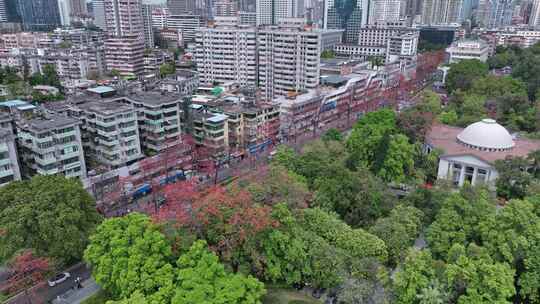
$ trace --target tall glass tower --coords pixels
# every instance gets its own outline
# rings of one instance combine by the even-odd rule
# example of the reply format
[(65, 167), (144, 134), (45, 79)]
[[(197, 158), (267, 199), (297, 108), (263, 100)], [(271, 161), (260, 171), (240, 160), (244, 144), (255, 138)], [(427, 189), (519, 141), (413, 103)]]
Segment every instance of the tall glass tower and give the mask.
[(21, 18), (24, 30), (30, 30), (45, 31), (53, 29), (61, 25), (61, 22), (59, 8), (57, 0), (16, 0), (18, 14)]
[(360, 28), (367, 23), (367, 13), (369, 10), (369, 0), (325, 0), (324, 17), (324, 28), (329, 29), (344, 29), (344, 42), (354, 44), (358, 43), (358, 37)]

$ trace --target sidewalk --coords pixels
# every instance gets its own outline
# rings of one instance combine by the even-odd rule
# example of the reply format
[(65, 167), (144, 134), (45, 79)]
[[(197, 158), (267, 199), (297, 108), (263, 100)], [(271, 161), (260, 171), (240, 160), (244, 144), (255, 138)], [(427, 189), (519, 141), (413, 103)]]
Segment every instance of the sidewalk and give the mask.
[(92, 278), (82, 282), (83, 288), (81, 289), (71, 289), (64, 294), (58, 297), (51, 302), (54, 304), (79, 304), (91, 296), (97, 293), (101, 289), (95, 282)]

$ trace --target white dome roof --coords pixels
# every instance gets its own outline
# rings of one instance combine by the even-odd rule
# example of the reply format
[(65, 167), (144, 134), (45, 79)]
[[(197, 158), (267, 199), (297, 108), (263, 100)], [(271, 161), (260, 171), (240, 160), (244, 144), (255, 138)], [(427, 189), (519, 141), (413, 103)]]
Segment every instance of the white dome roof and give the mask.
[(472, 124), (465, 128), (461, 133), (457, 135), (457, 139), (464, 144), (472, 146), (475, 148), (479, 148), (504, 150), (512, 148), (514, 145), (513, 139), (509, 132), (502, 126), (492, 119), (483, 119), (483, 120)]

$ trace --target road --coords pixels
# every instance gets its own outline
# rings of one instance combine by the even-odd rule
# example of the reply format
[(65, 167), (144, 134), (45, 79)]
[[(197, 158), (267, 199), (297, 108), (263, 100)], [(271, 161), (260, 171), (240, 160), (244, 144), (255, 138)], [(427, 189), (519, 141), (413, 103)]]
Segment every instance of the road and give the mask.
[(15, 296), (9, 299), (6, 303), (11, 304), (36, 304), (47, 303), (70, 290), (76, 285), (74, 281), (75, 277), (79, 277), (83, 280), (89, 279), (91, 273), (84, 263), (80, 263), (65, 270), (71, 274), (71, 278), (56, 286), (52, 287), (48, 286), (47, 282), (43, 282), (33, 287), (26, 292), (22, 292)]

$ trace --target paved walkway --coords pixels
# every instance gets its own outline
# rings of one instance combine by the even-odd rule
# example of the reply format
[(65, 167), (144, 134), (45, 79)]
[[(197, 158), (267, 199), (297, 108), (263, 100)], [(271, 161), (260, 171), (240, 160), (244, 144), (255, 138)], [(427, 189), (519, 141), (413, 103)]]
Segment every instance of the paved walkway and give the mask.
[(77, 290), (71, 289), (61, 296), (58, 297), (51, 302), (54, 304), (79, 304), (91, 296), (97, 293), (100, 289), (93, 279), (89, 279), (83, 282), (82, 281), (83, 288)]

